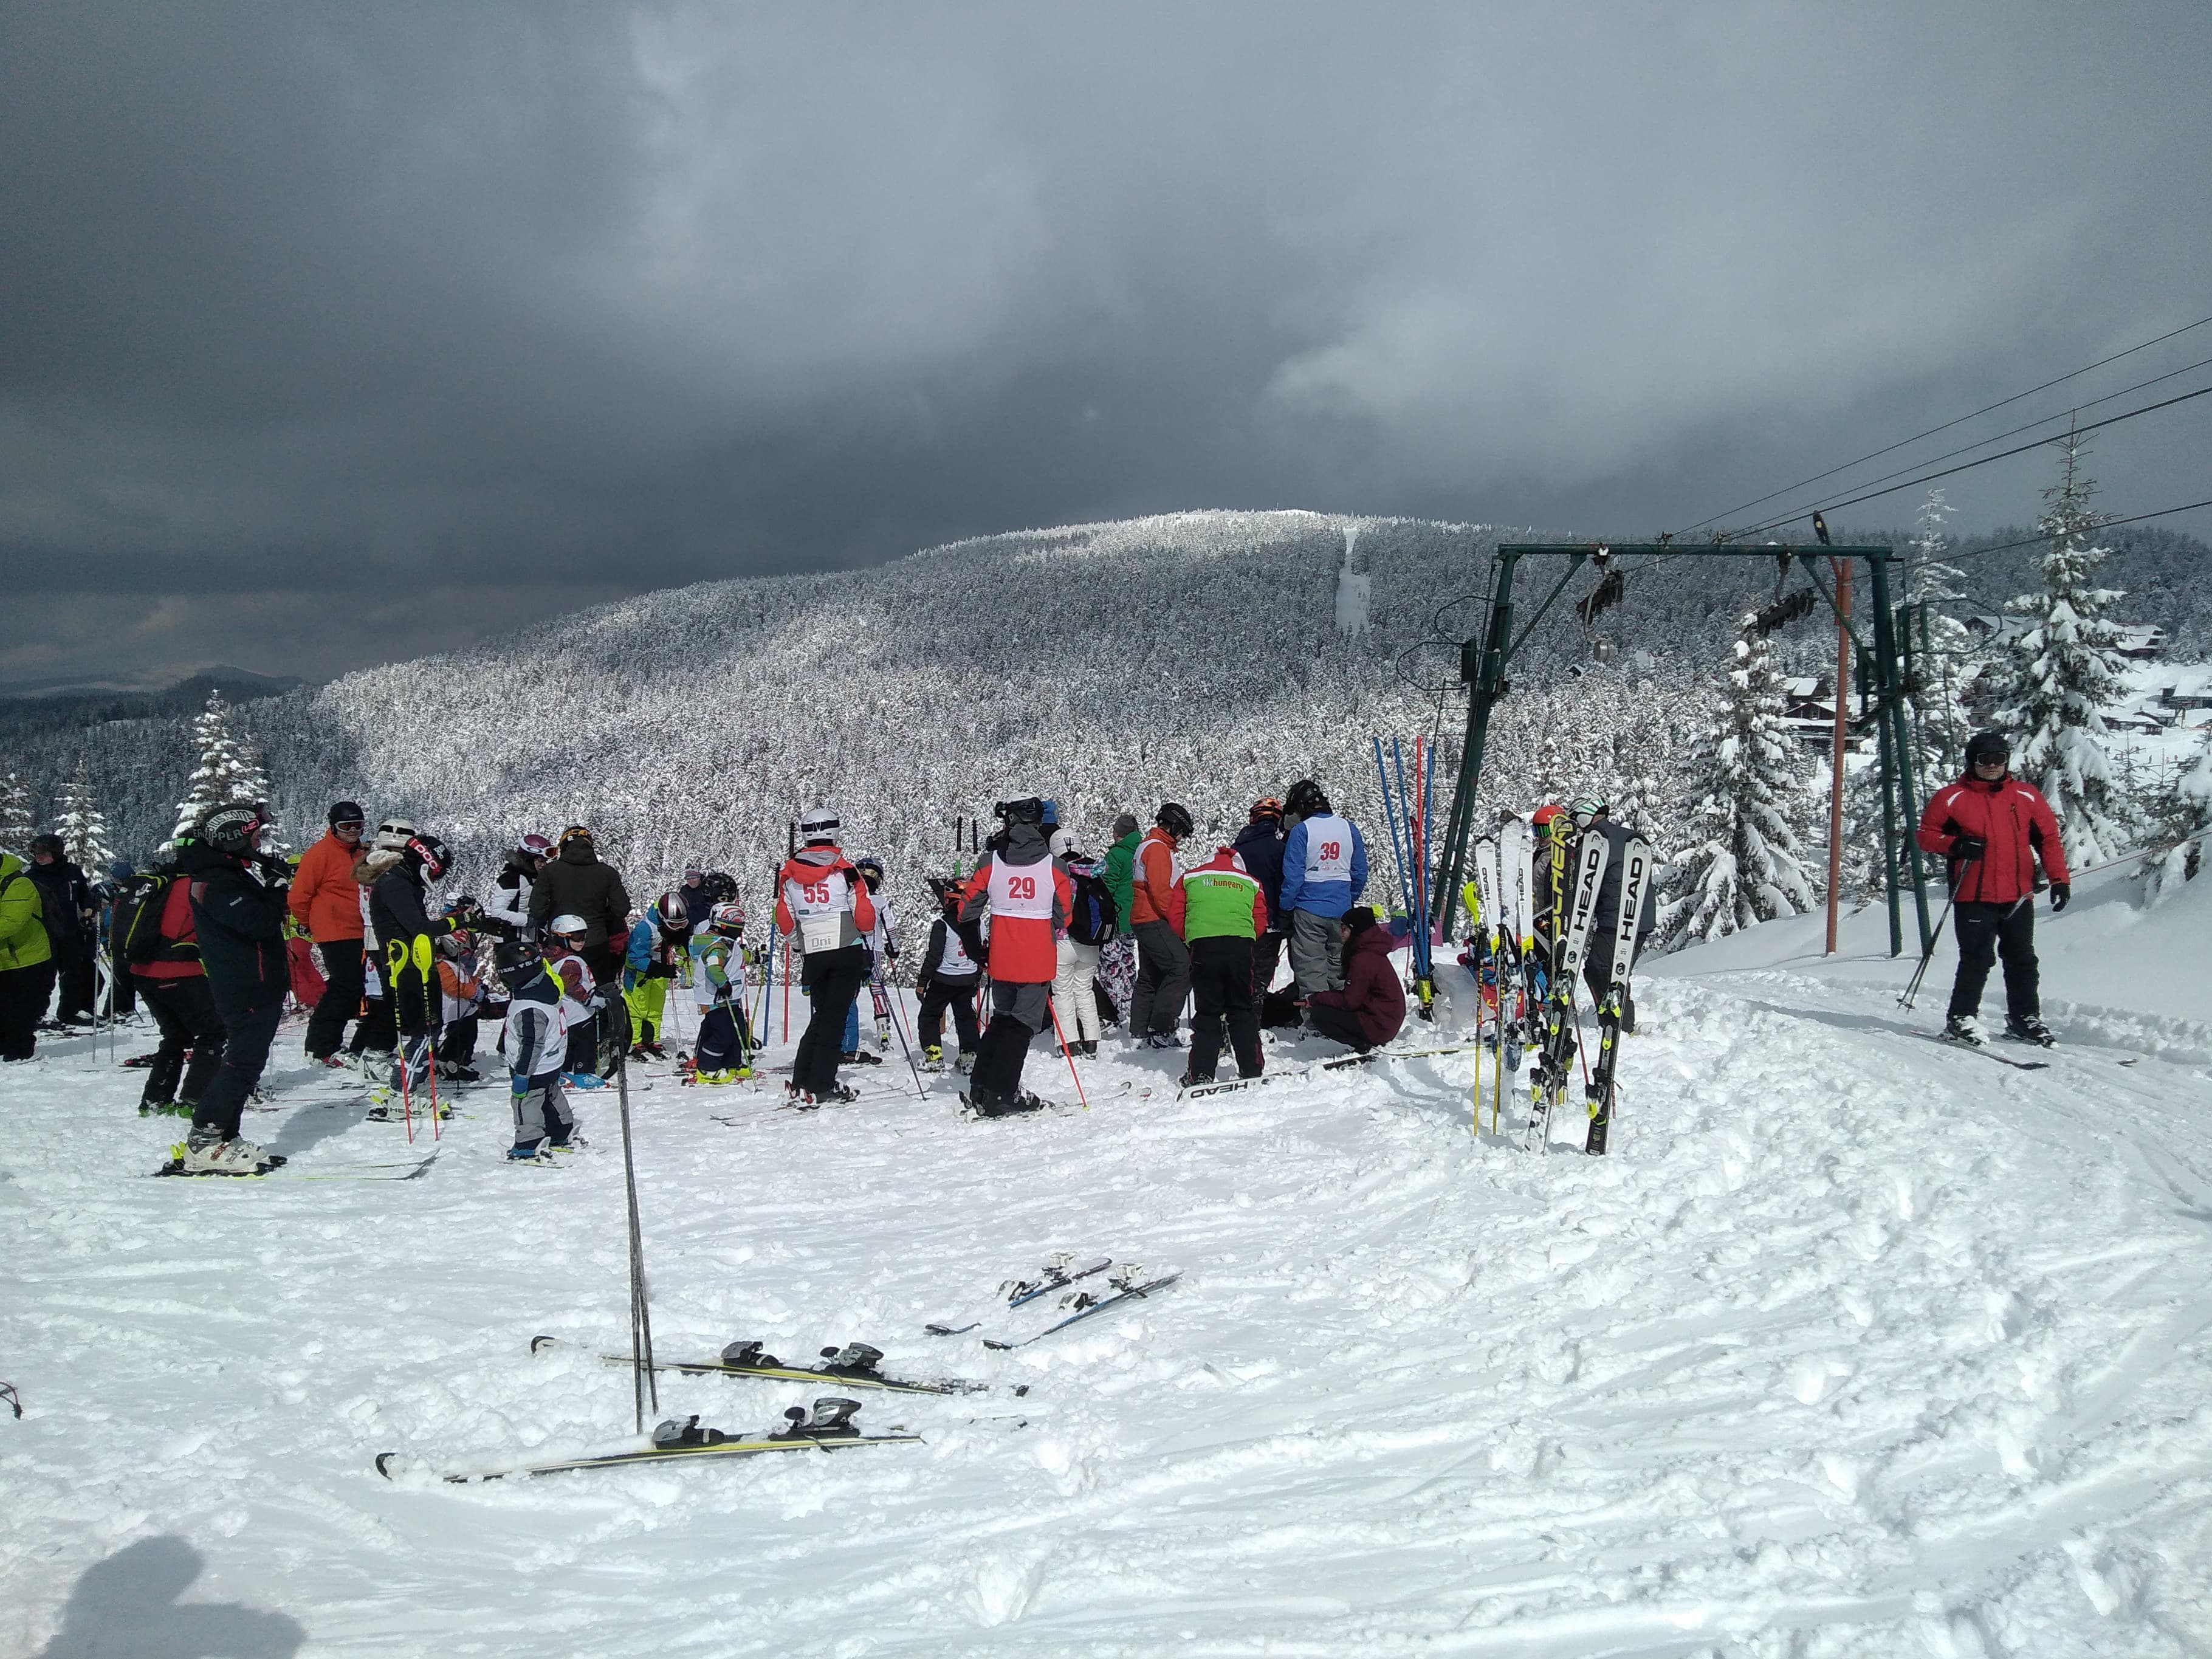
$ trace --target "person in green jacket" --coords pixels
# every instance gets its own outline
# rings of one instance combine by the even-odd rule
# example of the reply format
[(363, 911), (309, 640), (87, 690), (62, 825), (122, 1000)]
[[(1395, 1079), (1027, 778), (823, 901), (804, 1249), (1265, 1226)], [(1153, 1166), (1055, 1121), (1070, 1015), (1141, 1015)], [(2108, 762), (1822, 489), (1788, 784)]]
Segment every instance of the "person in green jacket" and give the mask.
[(1137, 971), (1136, 944), (1132, 914), (1133, 901), (1133, 858), (1140, 839), (1139, 822), (1134, 814), (1124, 811), (1115, 819), (1112, 828), (1113, 840), (1102, 862), (1101, 878), (1111, 892), (1116, 906), (1117, 918), (1115, 936), (1101, 947), (1097, 979), (1112, 1000), (1119, 1023), (1127, 1025)]
[(1259, 1077), (1264, 1066), (1253, 979), (1255, 941), (1267, 930), (1268, 913), (1261, 886), (1233, 848), (1224, 845), (1209, 860), (1181, 874), (1173, 890), (1174, 921), (1190, 951), (1193, 1013), (1189, 1062), (1181, 1082), (1184, 1087), (1214, 1082), (1224, 1019), (1241, 1078)]
[(13, 854), (0, 853), (0, 1061), (27, 1060), (34, 1056), (37, 1026), (52, 994), (55, 972), (51, 940), (43, 918), (40, 890), (25, 872), (22, 861)]

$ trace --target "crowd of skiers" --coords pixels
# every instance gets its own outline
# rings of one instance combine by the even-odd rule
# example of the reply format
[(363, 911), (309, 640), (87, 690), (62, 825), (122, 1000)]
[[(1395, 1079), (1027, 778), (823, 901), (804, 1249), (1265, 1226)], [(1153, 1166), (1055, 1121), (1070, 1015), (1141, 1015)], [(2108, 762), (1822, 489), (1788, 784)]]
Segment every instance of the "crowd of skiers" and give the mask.
[[(541, 1157), (574, 1133), (568, 1090), (602, 1086), (625, 1056), (660, 1060), (671, 988), (688, 990), (698, 1020), (690, 1065), (697, 1081), (749, 1075), (756, 1039), (746, 1010), (749, 969), (778, 949), (810, 1006), (787, 1092), (802, 1108), (853, 1097), (840, 1066), (881, 1062), (860, 1039), (858, 998), (866, 988), (887, 1032), (885, 986), (901, 957), (881, 860), (842, 851), (837, 814), (818, 805), (804, 814), (776, 880), (773, 937), (750, 946), (734, 878), (701, 868), (639, 910), (586, 826), (519, 836), (483, 900), (431, 897), (453, 859), (440, 838), (393, 818), (371, 834), (359, 803), (331, 806), (325, 835), (294, 861), (263, 853), (267, 811), (251, 802), (215, 807), (149, 872), (118, 865), (95, 886), (48, 835), (33, 841), (29, 865), (0, 854), (0, 1057), (25, 1059), (58, 988), (53, 1024), (90, 1022), (104, 951), (117, 1012), (140, 1000), (160, 1030), (141, 1110), (190, 1112), (183, 1166), (191, 1172), (251, 1172), (264, 1155), (239, 1133), (289, 995), (310, 1007), (304, 1042), (311, 1061), (367, 1073), (375, 1115), (434, 1109), (438, 1081), (472, 1083), (478, 1023), (498, 1023), (514, 1112), (514, 1158)], [(1042, 1036), (1071, 1055), (1093, 1055), (1110, 1024), (1150, 1049), (1182, 1049), (1190, 1013), (1184, 1085), (1213, 1082), (1224, 1044), (1245, 1079), (1263, 1070), (1262, 1027), (1297, 1026), (1364, 1052), (1395, 1037), (1407, 1014), (1392, 932), (1361, 902), (1370, 873), (1364, 836), (1310, 778), (1252, 804), (1240, 832), (1200, 859), (1191, 812), (1168, 800), (1145, 829), (1125, 811), (1096, 855), (1043, 797), (1004, 802), (973, 869), (926, 878), (935, 908), (917, 972), (919, 1062), (944, 1068), (947, 1017), (969, 1108), (984, 1117), (1036, 1110), (1042, 1103), (1022, 1086), (1025, 1055)], [(1966, 775), (1927, 803), (1919, 844), (1948, 859), (1960, 958), (1947, 1034), (1968, 1042), (1990, 968), (2003, 958), (2011, 1034), (2048, 1042), (2039, 1016), (2029, 896), (2039, 859), (2058, 911), (2071, 892), (2055, 818), (2039, 793), (2010, 774), (2004, 740), (1985, 732), (1968, 745)], [(1595, 996), (1608, 975), (1621, 860), (1613, 859), (1583, 970)], [(1626, 844), (1599, 798), (1535, 811), (1540, 849), (1556, 818)], [(1563, 896), (1547, 884), (1559, 866), (1539, 853), (1531, 872), (1539, 916), (1556, 915)], [(1463, 962), (1480, 980), (1487, 949), (1478, 932)]]

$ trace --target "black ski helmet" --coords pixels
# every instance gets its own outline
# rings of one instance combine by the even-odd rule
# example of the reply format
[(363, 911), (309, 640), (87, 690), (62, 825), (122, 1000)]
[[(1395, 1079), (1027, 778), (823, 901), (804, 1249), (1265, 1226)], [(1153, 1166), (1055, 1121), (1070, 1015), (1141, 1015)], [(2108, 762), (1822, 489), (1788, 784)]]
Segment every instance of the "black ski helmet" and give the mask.
[(1040, 798), (1031, 797), (1018, 800), (994, 803), (994, 814), (1010, 824), (1018, 823), (1041, 823), (1044, 821), (1044, 803)]
[(863, 878), (872, 892), (878, 890), (884, 878), (884, 867), (880, 858), (873, 854), (864, 854), (854, 860), (854, 868)]
[(1992, 729), (1976, 733), (1969, 740), (1965, 750), (1965, 763), (1966, 770), (1971, 773), (1979, 762), (1987, 758), (2009, 761), (2010, 745), (2004, 735)]
[(418, 861), (426, 880), (434, 882), (448, 873), (453, 865), (453, 855), (447, 844), (434, 835), (418, 834), (409, 838), (404, 849), (405, 854)]
[(1194, 823), (1188, 811), (1180, 804), (1173, 801), (1162, 803), (1156, 815), (1155, 823), (1179, 841), (1188, 837), (1194, 833)]
[(258, 803), (231, 803), (213, 807), (202, 816), (194, 831), (197, 840), (219, 853), (241, 857), (255, 850), (252, 841), (270, 822), (264, 805)]
[(327, 823), (331, 828), (348, 823), (358, 828), (365, 826), (365, 811), (359, 803), (349, 800), (340, 800), (331, 805), (327, 816)]
[(1285, 817), (1303, 818), (1331, 811), (1328, 798), (1317, 781), (1309, 778), (1300, 780), (1291, 787), (1284, 799), (1283, 808)]
[(499, 942), (495, 950), (495, 963), (501, 975), (512, 981), (517, 976), (526, 975), (540, 963), (542, 957), (540, 947), (534, 940), (515, 939)]

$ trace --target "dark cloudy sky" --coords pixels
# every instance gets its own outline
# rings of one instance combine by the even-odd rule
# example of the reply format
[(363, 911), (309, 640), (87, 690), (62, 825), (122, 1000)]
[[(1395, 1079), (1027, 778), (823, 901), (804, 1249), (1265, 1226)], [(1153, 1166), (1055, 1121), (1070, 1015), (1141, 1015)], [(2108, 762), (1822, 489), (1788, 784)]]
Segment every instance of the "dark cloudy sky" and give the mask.
[[(2212, 6), (2172, 3), (1847, 4), (877, 3), (141, 3), (7, 0), (0, 15), (0, 559), (9, 594), (0, 680), (227, 661), (322, 678), (635, 590), (720, 575), (872, 562), (959, 535), (1209, 505), (1431, 514), (1626, 536), (1676, 527), (2212, 312)], [(2114, 513), (2212, 496), (2212, 398), (2101, 434), (2095, 467)], [(1972, 428), (1971, 436), (2212, 356), (2210, 326)], [(1950, 486), (1967, 529), (2033, 518), (2040, 460), (1987, 467)], [(1838, 516), (1867, 526), (1909, 523), (1917, 492)], [(2212, 382), (2203, 369), (2095, 413)]]

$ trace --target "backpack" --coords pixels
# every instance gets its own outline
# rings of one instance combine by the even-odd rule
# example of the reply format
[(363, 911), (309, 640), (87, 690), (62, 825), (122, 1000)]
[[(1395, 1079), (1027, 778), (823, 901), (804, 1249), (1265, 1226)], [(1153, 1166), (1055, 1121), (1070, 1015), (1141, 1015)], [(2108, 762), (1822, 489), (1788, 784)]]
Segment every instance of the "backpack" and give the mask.
[(1103, 945), (1115, 937), (1118, 924), (1118, 909), (1113, 892), (1097, 875), (1077, 872), (1073, 876), (1073, 902), (1068, 925), (1068, 936), (1077, 943), (1097, 946)]
[(111, 921), (111, 937), (127, 962), (141, 964), (153, 961), (167, 942), (161, 938), (160, 922), (172, 883), (181, 878), (133, 878), (118, 898)]

